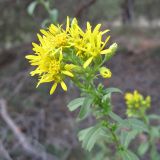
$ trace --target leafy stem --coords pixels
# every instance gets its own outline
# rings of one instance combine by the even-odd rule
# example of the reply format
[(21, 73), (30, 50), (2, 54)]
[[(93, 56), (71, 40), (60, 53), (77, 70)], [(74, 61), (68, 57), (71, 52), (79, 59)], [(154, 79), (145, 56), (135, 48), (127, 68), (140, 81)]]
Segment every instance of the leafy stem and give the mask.
[(115, 141), (116, 147), (118, 150), (122, 148), (121, 143), (120, 145), (119, 139), (116, 134), (115, 131), (114, 129), (113, 131), (112, 125), (111, 127), (108, 123), (106, 126), (106, 127), (110, 132), (112, 136), (114, 143)]
[(150, 151), (151, 155), (150, 153), (151, 157), (151, 159), (154, 152), (155, 154), (156, 149), (152, 135), (152, 126), (151, 128), (149, 120), (144, 113), (143, 115), (142, 113), (141, 117), (143, 121), (146, 125), (148, 128), (148, 140), (151, 147)]

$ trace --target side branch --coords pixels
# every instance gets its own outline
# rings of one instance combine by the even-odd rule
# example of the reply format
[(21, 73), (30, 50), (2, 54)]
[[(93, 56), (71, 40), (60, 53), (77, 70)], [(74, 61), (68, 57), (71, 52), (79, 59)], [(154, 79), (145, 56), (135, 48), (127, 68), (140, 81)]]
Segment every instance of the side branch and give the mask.
[(86, 1), (88, 2), (84, 4), (78, 8), (75, 14), (75, 17), (80, 18), (83, 11), (92, 5), (97, 1), (95, 0), (89, 0), (91, 1)]

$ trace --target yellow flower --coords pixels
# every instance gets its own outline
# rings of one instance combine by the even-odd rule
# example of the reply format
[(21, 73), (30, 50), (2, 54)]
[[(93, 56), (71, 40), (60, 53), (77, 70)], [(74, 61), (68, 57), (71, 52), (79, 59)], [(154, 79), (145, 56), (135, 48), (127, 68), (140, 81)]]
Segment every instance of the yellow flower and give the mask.
[(41, 29), (42, 36), (38, 34), (38, 37), (40, 44), (32, 43), (33, 44), (33, 48), (34, 54), (30, 55), (27, 55), (26, 57), (32, 65), (38, 67), (33, 71), (31, 72), (31, 76), (38, 75), (39, 81), (37, 85), (37, 87), (42, 83), (52, 82), (54, 83), (50, 91), (51, 95), (55, 90), (58, 84), (60, 83), (63, 90), (67, 91), (67, 87), (64, 81), (64, 80), (66, 76), (73, 77), (72, 68), (65, 67), (68, 65), (63, 62), (63, 48), (68, 47), (67, 40), (67, 35), (65, 31), (59, 26), (51, 25), (48, 31), (42, 30)]
[(132, 100), (133, 96), (131, 93), (126, 93), (125, 95), (125, 99), (128, 101)]
[(100, 75), (104, 78), (110, 78), (112, 75), (111, 71), (109, 71), (111, 70), (105, 67), (101, 67), (100, 70)]
[[(84, 74), (84, 68), (88, 67), (90, 64), (95, 65), (95, 70), (96, 68), (95, 74), (108, 57), (111, 57), (117, 48), (117, 43), (112, 45), (107, 49), (103, 49), (110, 38), (110, 36), (107, 37), (105, 41), (102, 41), (103, 35), (107, 33), (110, 30), (100, 31), (101, 24), (99, 24), (92, 30), (91, 23), (87, 22), (86, 30), (84, 31), (80, 28), (76, 19), (74, 18), (70, 24), (69, 16), (67, 18), (66, 27), (64, 30), (61, 25), (57, 25), (51, 24), (46, 30), (41, 28), (40, 34), (36, 34), (40, 43), (32, 43), (34, 53), (26, 56), (32, 66), (35, 66), (35, 70), (31, 71), (31, 76), (37, 75), (39, 80), (38, 81), (37, 88), (40, 84), (45, 83), (52, 82), (53, 84), (50, 91), (51, 95), (56, 89), (58, 84), (60, 84), (63, 90), (66, 91), (67, 87), (64, 81), (66, 77), (71, 77), (73, 80), (77, 80), (81, 78), (82, 74)], [(110, 78), (112, 74), (110, 70), (104, 67), (100, 68), (100, 74), (105, 78)]]
[(143, 115), (141, 114), (144, 114), (147, 108), (149, 108), (151, 104), (151, 98), (152, 97), (148, 96), (145, 98), (136, 90), (132, 93), (127, 93), (125, 94), (125, 98), (127, 106), (127, 112), (126, 112), (129, 117), (138, 117)]
[[(75, 47), (77, 54), (77, 56), (81, 57), (85, 62), (84, 61), (83, 67), (85, 68), (89, 66), (92, 62), (94, 60), (99, 56), (99, 57), (104, 54), (107, 55), (107, 54), (111, 55), (117, 48), (117, 44), (115, 43), (110, 47), (109, 48), (104, 50), (104, 48), (107, 42), (109, 41), (110, 37), (109, 35), (103, 43), (102, 38), (102, 36), (108, 32), (110, 30), (100, 31), (101, 24), (98, 24), (92, 31), (92, 27), (90, 23), (88, 22), (87, 21), (87, 26), (85, 31), (82, 30), (78, 25), (78, 23), (76, 19), (74, 18), (71, 24), (71, 25), (70, 29), (68, 26), (70, 25), (68, 21), (67, 25), (68, 24), (66, 29), (70, 35), (71, 36), (70, 40), (70, 44)], [(69, 21), (69, 19), (66, 20)]]

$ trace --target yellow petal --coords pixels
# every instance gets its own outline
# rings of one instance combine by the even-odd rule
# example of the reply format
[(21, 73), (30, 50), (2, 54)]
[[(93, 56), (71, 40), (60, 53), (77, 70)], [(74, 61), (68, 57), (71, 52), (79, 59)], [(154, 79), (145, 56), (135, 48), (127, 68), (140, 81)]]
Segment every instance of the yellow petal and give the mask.
[(29, 60), (37, 58), (39, 56), (30, 55), (26, 55), (25, 58), (27, 59), (31, 59)]
[(91, 57), (83, 64), (83, 68), (85, 68), (89, 66), (93, 59), (93, 57)]
[(126, 101), (127, 100), (131, 100), (133, 97), (134, 96), (130, 93), (126, 93), (125, 96)]
[(43, 35), (48, 36), (48, 32), (46, 30), (42, 29), (40, 31)]
[(64, 68), (66, 69), (64, 70), (69, 70), (69, 71), (77, 67), (76, 65), (72, 64), (66, 64)]
[(71, 25), (72, 27), (78, 24), (77, 19), (75, 18), (73, 18)]
[(106, 30), (102, 32), (102, 35), (110, 31), (111, 30)]
[(53, 94), (57, 86), (57, 83), (54, 83), (50, 91), (50, 95)]
[(37, 36), (41, 44), (43, 44), (43, 39), (41, 35), (39, 34), (37, 34)]
[(70, 31), (69, 30), (70, 23), (69, 16), (67, 16), (66, 28), (66, 32)]
[(107, 54), (112, 52), (112, 50), (110, 49), (106, 49), (102, 51), (101, 50), (100, 54)]
[(87, 22), (87, 31), (91, 32), (91, 26), (89, 22)]
[(68, 76), (73, 77), (75, 76), (70, 72), (68, 71), (62, 71), (62, 73)]
[(36, 44), (37, 43), (32, 42), (33, 47), (35, 47), (35, 48), (40, 46)]
[(110, 37), (111, 36), (108, 36), (103, 45), (102, 48), (103, 49), (108, 41), (109, 41)]
[(62, 48), (60, 48), (59, 61), (61, 61), (63, 59)]
[(64, 82), (63, 80), (61, 83), (62, 90), (63, 89), (65, 91), (67, 91), (67, 87), (65, 83)]
[(94, 27), (93, 33), (98, 33), (99, 30), (101, 26), (101, 24), (97, 24), (99, 25), (96, 25), (95, 29)]

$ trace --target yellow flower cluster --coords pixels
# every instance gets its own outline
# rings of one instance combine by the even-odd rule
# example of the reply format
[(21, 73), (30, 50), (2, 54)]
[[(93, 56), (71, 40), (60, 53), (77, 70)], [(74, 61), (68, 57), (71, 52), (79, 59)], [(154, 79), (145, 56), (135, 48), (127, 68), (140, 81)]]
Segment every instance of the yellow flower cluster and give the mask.
[(91, 63), (91, 62), (97, 58), (99, 58), (101, 54), (107, 55), (112, 54), (116, 51), (117, 47), (117, 44), (115, 43), (108, 48), (109, 49), (104, 49), (105, 46), (108, 41), (109, 41), (110, 37), (109, 35), (103, 43), (102, 38), (102, 37), (105, 33), (109, 32), (109, 30), (99, 31), (101, 26), (101, 24), (99, 24), (92, 30), (92, 28), (89, 22), (87, 22), (87, 24), (86, 31), (84, 31), (80, 28), (76, 19), (74, 18), (71, 24), (71, 26), (69, 29), (70, 24), (69, 23), (69, 19), (67, 19), (68, 24), (67, 31), (69, 31), (69, 33), (71, 37), (71, 45), (73, 45), (76, 50), (77, 57), (78, 56), (79, 56), (85, 61), (83, 65), (84, 68), (88, 67)]
[(41, 33), (44, 35), (42, 36), (38, 34), (37, 34), (40, 44), (32, 43), (33, 47), (33, 51), (35, 52), (35, 55), (27, 55), (26, 58), (30, 60), (31, 65), (36, 66), (38, 67), (33, 71), (31, 73), (32, 76), (37, 75), (35, 74), (39, 75), (39, 81), (37, 85), (37, 87), (42, 83), (50, 82), (54, 81), (55, 82), (52, 87), (50, 91), (50, 95), (54, 92), (56, 88), (58, 83), (60, 83), (62, 87), (65, 92), (67, 90), (67, 86), (65, 84), (63, 80), (64, 75), (68, 76), (73, 77), (73, 76), (72, 72), (68, 69), (66, 69), (66, 64), (63, 64), (63, 48), (68, 47), (67, 42), (67, 36), (66, 34), (60, 26), (51, 25), (48, 30), (49, 31), (41, 30)]
[(150, 107), (151, 103), (151, 98), (152, 97), (148, 96), (145, 98), (136, 90), (132, 93), (127, 93), (126, 92), (125, 97), (127, 108), (127, 113), (128, 117), (137, 117), (141, 116), (145, 113), (146, 109)]
[[(59, 25), (55, 25), (51, 24), (47, 30), (40, 30), (41, 34), (37, 34), (39, 42), (38, 44), (32, 42), (34, 54), (28, 55), (26, 57), (33, 66), (37, 66), (35, 70), (31, 72), (31, 76), (38, 75), (39, 81), (37, 87), (42, 83), (53, 82), (53, 85), (50, 91), (50, 95), (54, 92), (58, 84), (61, 84), (61, 86), (66, 92), (67, 87), (64, 81), (65, 78), (68, 77), (73, 78), (75, 74), (74, 73), (74, 68), (78, 66), (84, 69), (88, 67), (92, 64), (96, 64), (98, 59), (101, 63), (103, 59), (102, 56), (104, 55), (109, 56), (113, 54), (117, 47), (116, 42), (107, 49), (103, 49), (111, 36), (108, 36), (104, 43), (102, 40), (102, 36), (110, 30), (99, 31), (101, 26), (99, 23), (93, 30), (89, 22), (87, 22), (87, 26), (85, 32), (80, 28), (76, 19), (74, 18), (71, 23), (68, 16), (65, 30)], [(102, 76), (108, 78), (111, 76), (111, 72), (109, 71), (103, 71)]]

